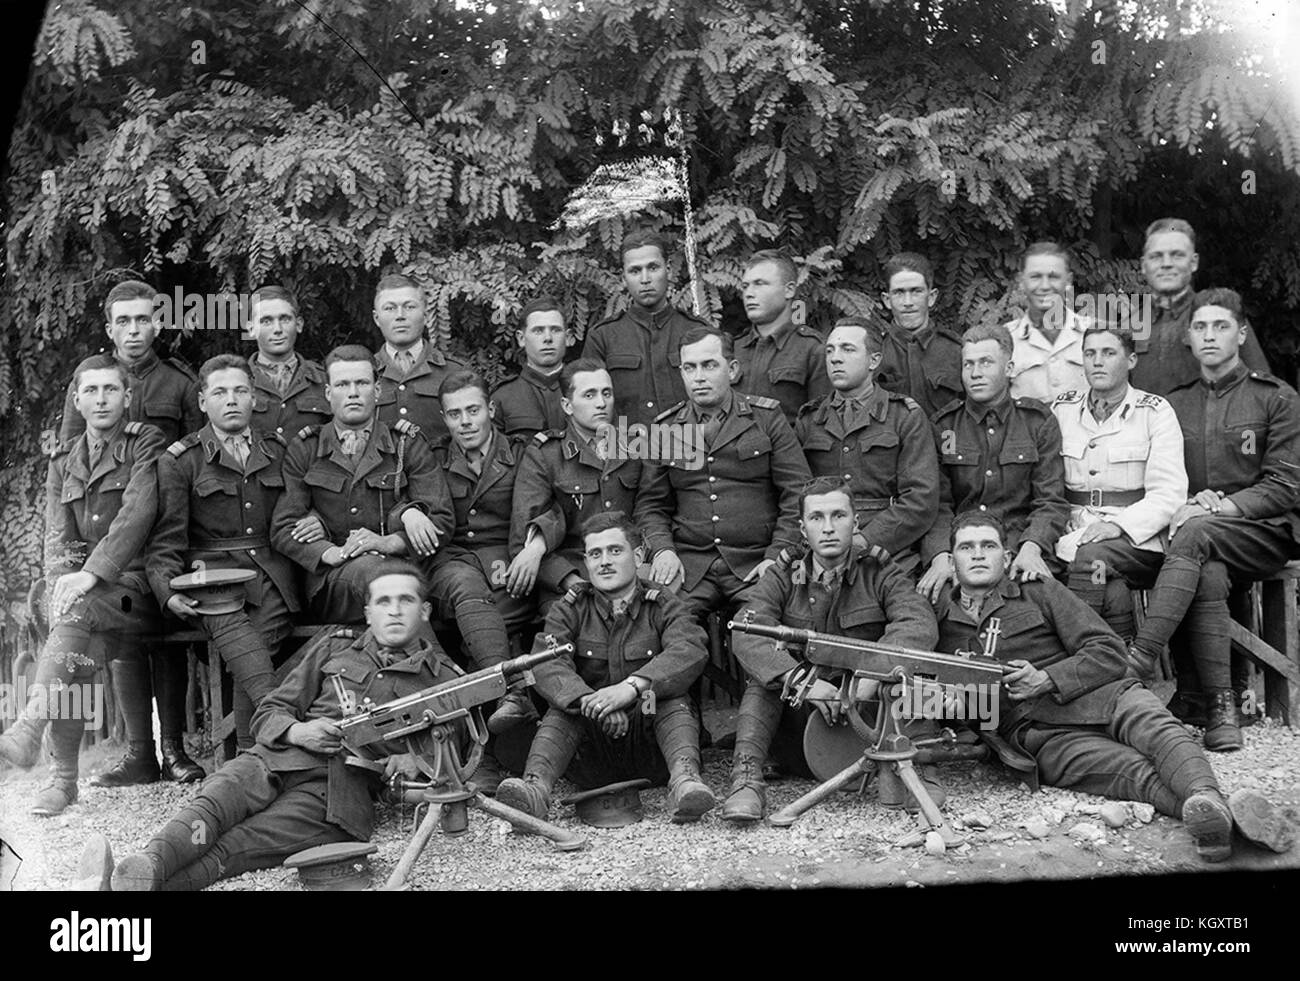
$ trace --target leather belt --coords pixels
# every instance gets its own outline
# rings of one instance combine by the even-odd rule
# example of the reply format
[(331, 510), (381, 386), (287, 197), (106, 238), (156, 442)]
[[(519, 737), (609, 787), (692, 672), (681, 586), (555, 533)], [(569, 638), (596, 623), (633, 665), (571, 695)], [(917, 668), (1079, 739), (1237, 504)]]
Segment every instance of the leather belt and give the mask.
[(237, 537), (213, 539), (205, 538), (192, 538), (189, 547), (193, 550), (224, 551), (240, 551), (252, 548), (270, 548), (269, 536), (245, 536)]
[(1077, 491), (1066, 489), (1065, 494), (1067, 502), (1073, 505), (1098, 508), (1112, 506), (1121, 507), (1133, 504), (1143, 499), (1146, 495), (1145, 489), (1139, 490), (1109, 491), (1096, 490), (1086, 491)]

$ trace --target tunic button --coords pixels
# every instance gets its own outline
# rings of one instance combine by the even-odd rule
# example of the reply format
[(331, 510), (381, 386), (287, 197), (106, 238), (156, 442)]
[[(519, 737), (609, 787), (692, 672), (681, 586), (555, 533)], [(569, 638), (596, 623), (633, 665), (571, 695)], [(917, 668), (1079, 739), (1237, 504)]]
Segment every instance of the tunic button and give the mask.
[(708, 480), (711, 484), (712, 483), (716, 482), (716, 478), (713, 476), (709, 476)]
[(477, 513), (476, 509), (471, 508), (468, 513), (472, 516), (477, 514), (475, 513)]
[(249, 553), (251, 557), (256, 555), (256, 549), (249, 549)]
[(402, 406), (399, 410), (399, 414), (403, 414), (403, 415), (407, 413), (407, 408)]
[(852, 475), (850, 473), (846, 473), (843, 475), (845, 480), (850, 480), (852, 479)]
[(287, 408), (287, 402), (283, 402), (285, 403), (282, 403), (281, 408)]
[(654, 403), (652, 402), (647, 402), (646, 404), (647, 408), (652, 408), (654, 407)]
[(284, 431), (284, 427), (280, 426), (282, 427), (277, 427), (277, 430), (276, 430), (278, 434), (282, 435)]
[(613, 507), (611, 501), (607, 500), (605, 501), (604, 502), (604, 507), (607, 508)]
[(1098, 446), (1097, 445), (1096, 441), (1091, 441), (1088, 445), (1090, 449), (1094, 449)]
[(810, 597), (809, 600), (810, 605), (815, 605), (816, 601), (816, 597)]
[(355, 506), (350, 508), (350, 513), (354, 514), (358, 513), (358, 507)]
[(718, 515), (713, 515), (712, 517), (712, 521), (716, 522), (720, 519)]
[(711, 494), (708, 498), (712, 501), (716, 501), (719, 497), (715, 494)]
[(987, 506), (983, 504), (982, 504), (980, 505), (979, 506), (979, 510), (982, 511), (987, 511)]
[(376, 675), (377, 680), (378, 679), (382, 679), (384, 676), (382, 672), (381, 672)]
[(94, 514), (93, 516), (92, 514), (92, 520), (97, 521), (98, 521), (100, 517), (98, 514)]
[(988, 431), (989, 435), (995, 435), (995, 429), (990, 427)]
[(1090, 475), (1094, 475), (1094, 476), (1098, 474), (1098, 470), (1090, 470), (1089, 473)]
[(249, 535), (253, 534), (254, 530), (252, 527), (248, 527), (247, 529), (246, 527), (246, 534), (250, 534)]
[(472, 531), (467, 531), (467, 537), (471, 538), (474, 537), (475, 533), (471, 530)]
[(993, 475), (993, 471), (991, 470), (986, 470), (986, 476), (992, 477), (991, 476)]
[(585, 652), (587, 657), (588, 656), (592, 656), (593, 655), (593, 651), (589, 649)]
[(714, 457), (711, 456), (707, 458), (707, 462), (711, 463), (714, 462)]
[(846, 445), (842, 448), (842, 452), (846, 452), (844, 453), (850, 452), (850, 446)]
[(251, 509), (253, 505), (252, 506), (252, 502), (246, 502), (245, 504), (245, 508), (247, 509)]
[(398, 390), (401, 391), (405, 391), (405, 386), (406, 385), (402, 384), (398, 386)]
[(714, 544), (719, 544), (721, 543), (721, 539), (719, 538), (715, 538), (714, 540)]

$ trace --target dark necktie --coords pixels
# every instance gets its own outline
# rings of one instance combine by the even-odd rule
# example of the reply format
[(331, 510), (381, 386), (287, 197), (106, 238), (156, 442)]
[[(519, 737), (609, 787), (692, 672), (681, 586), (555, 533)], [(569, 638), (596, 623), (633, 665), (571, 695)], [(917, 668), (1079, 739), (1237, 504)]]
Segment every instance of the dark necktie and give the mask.
[(89, 466), (92, 471), (101, 459), (105, 444), (104, 440), (91, 440), (89, 443)]
[(699, 414), (699, 423), (703, 439), (706, 447), (711, 447), (721, 427), (721, 413), (716, 411), (711, 412), (705, 411)]
[(410, 350), (398, 352), (395, 359), (395, 364), (401, 372), (403, 376), (407, 375), (413, 369), (415, 360), (413, 353)]

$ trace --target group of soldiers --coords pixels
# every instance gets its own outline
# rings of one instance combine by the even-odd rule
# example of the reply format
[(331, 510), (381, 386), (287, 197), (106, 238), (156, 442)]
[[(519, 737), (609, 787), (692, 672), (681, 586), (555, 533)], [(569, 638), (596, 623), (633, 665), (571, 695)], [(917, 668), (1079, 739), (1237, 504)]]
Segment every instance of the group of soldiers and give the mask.
[[(474, 782), (506, 804), (544, 819), (560, 776), (586, 788), (645, 776), (668, 787), (671, 820), (691, 823), (718, 805), (701, 772), (700, 678), (709, 659), (704, 622), (712, 612), (933, 651), (988, 653), (1007, 665), (993, 750), (1029, 780), (1145, 803), (1184, 822), (1207, 861), (1228, 856), (1234, 833), (1283, 851), (1293, 834), (1283, 815), (1254, 790), (1223, 796), (1204, 752), (1241, 749), (1243, 722), (1228, 643), (1228, 593), (1300, 557), (1300, 412), (1293, 389), (1270, 374), (1233, 290), (1190, 290), (1197, 261), (1193, 228), (1176, 218), (1150, 225), (1142, 261), (1158, 312), (1147, 326), (1088, 321), (1069, 310), (1070, 254), (1052, 242), (1032, 245), (1022, 259), (1023, 317), (956, 333), (930, 316), (939, 294), (925, 257), (901, 253), (886, 263), (882, 298), (891, 320), (843, 318), (824, 336), (797, 320), (797, 267), (781, 252), (755, 252), (743, 275), (747, 327), (736, 337), (668, 303), (670, 243), (652, 230), (633, 231), (621, 245), (627, 308), (589, 329), (580, 355), (560, 304), (540, 296), (519, 312), (520, 373), (495, 389), (428, 339), (422, 289), (401, 274), (379, 280), (372, 310), (382, 347), (336, 346), (320, 365), (295, 352), (303, 321), (292, 293), (271, 285), (255, 294), (249, 326), (256, 354), (214, 356), (193, 374), (154, 353), (154, 288), (133, 280), (113, 287), (104, 306), (112, 352), (77, 365), (49, 472), (46, 562), (51, 625), (35, 687), (85, 685), (107, 661), (129, 742), (125, 757), (91, 781), (103, 787), (204, 777), (183, 746), (185, 662), (158, 641), (181, 624), (202, 629), (236, 681), (239, 756), (219, 770), (143, 850), (119, 861), (93, 856), (115, 888), (198, 888), (318, 844), (369, 837), (375, 774), (346, 766), (339, 722), (348, 706), (379, 704), (461, 672), (440, 641), (455, 637), (470, 668), (489, 668), (527, 646), (573, 645), (573, 652), (537, 667), (535, 690), (511, 689), (486, 720), (494, 740), (527, 726), (527, 759), (503, 780), (490, 746)], [(767, 777), (810, 772), (799, 739), (812, 713), (843, 725), (841, 686), (819, 679), (797, 712), (780, 695), (802, 662), (783, 645), (738, 630), (731, 646), (746, 675), (721, 819), (743, 825), (763, 820)], [(47, 728), (51, 776), (32, 812), (56, 815), (76, 801), (82, 720), (47, 717), (36, 698), (0, 739), (0, 762), (33, 766)], [(206, 609), (202, 586), (232, 569), (244, 572), (243, 601)], [(1168, 644), (1177, 669), (1177, 694), (1167, 707), (1143, 684)], [(285, 664), (283, 648), (296, 620), (329, 625)], [(381, 759), (386, 775), (419, 773), (400, 743)], [(1133, 589), (1150, 591), (1146, 619), (1135, 629)], [(864, 682), (853, 696), (868, 706), (880, 694)], [(155, 700), (162, 746), (152, 742)]]

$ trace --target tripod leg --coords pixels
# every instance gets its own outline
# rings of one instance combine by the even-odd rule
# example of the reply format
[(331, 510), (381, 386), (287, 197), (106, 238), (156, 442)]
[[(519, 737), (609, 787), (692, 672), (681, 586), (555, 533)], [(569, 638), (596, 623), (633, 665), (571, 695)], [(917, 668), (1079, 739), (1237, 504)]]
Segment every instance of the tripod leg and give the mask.
[(912, 764), (911, 759), (902, 759), (890, 763), (906, 787), (915, 798), (920, 808), (920, 820), (939, 832), (947, 845), (960, 844), (964, 839), (954, 831), (932, 799)]
[(778, 827), (787, 827), (793, 824), (800, 815), (864, 775), (872, 764), (863, 757), (811, 791), (780, 810), (770, 815), (769, 820), (772, 825)]
[(559, 851), (575, 851), (585, 847), (587, 839), (489, 798), (478, 792), (469, 802), (473, 806), (493, 816), (509, 822), (517, 830), (542, 836), (552, 840)]
[(404, 851), (400, 860), (383, 887), (387, 891), (400, 890), (404, 888), (406, 878), (411, 868), (421, 855), (431, 836), (438, 827), (441, 814), (441, 805), (429, 804), (424, 817), (412, 839)]

